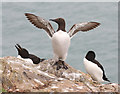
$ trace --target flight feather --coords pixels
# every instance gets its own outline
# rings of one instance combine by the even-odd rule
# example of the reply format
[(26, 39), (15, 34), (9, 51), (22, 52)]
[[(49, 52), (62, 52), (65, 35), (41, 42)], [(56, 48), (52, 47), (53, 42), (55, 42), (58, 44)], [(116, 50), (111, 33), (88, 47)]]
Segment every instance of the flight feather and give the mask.
[(97, 22), (85, 22), (83, 23), (74, 24), (68, 32), (69, 36), (71, 37), (75, 34), (80, 31), (85, 32), (89, 31), (90, 30), (95, 28), (101, 24)]
[(37, 27), (41, 29), (44, 29), (51, 38), (52, 36), (55, 32), (53, 28), (49, 22), (49, 21), (46, 20), (40, 17), (33, 14), (27, 13), (25, 13), (25, 15), (32, 24)]

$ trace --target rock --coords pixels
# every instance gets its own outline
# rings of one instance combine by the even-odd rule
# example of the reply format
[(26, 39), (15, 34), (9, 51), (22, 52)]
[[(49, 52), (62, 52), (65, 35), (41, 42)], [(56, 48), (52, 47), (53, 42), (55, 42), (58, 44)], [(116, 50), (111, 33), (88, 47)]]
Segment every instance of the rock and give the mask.
[(2, 70), (0, 70), (0, 72), (2, 75), (2, 77), (0, 77), (0, 81), (2, 82), (2, 87), (8, 92), (118, 92), (119, 85), (115, 83), (103, 84), (98, 83), (92, 80), (90, 76), (89, 75), (82, 72), (71, 67), (70, 65), (66, 64), (68, 66), (68, 70), (63, 69), (61, 68), (60, 70), (56, 70), (56, 66), (53, 66), (54, 62), (52, 59), (48, 60), (46, 60), (36, 65), (18, 58), (9, 56), (7, 57), (0, 58), (0, 69), (2, 65)]

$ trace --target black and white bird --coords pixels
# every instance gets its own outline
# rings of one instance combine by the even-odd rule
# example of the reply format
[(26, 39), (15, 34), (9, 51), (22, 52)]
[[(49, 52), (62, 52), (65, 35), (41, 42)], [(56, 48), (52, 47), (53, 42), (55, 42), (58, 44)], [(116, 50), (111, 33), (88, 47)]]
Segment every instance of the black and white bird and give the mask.
[[(58, 65), (59, 60), (61, 63), (62, 61), (62, 66), (63, 64), (62, 68), (67, 69), (69, 68), (64, 64), (65, 59), (66, 61), (67, 54), (70, 44), (71, 39), (76, 33), (80, 31), (84, 32), (88, 32), (87, 31), (92, 29), (95, 28), (101, 24), (97, 22), (86, 22), (82, 23), (74, 24), (68, 32), (66, 32), (65, 27), (65, 20), (63, 18), (51, 19), (49, 20), (52, 21), (53, 21), (57, 23), (58, 24), (58, 28), (56, 32), (54, 30), (49, 21), (46, 20), (40, 17), (33, 14), (27, 13), (25, 13), (26, 16), (31, 23), (35, 25), (33, 26), (39, 27), (37, 28), (44, 29), (47, 33), (50, 38), (51, 38), (52, 42), (53, 51), (54, 55), (55, 65)], [(58, 70), (62, 67), (58, 66), (57, 67)]]
[(106, 81), (110, 82), (106, 76), (105, 73), (103, 66), (96, 60), (95, 61), (96, 54), (95, 56), (95, 52), (91, 51), (89, 51), (86, 55), (84, 59), (84, 65), (86, 70), (89, 75), (92, 75), (90, 76), (94, 79), (93, 80), (100, 82), (102, 82)]
[(18, 52), (18, 56), (17, 57), (24, 60), (32, 63), (37, 64), (45, 60), (46, 59), (41, 59), (38, 57), (32, 54), (29, 54), (28, 49), (27, 51), (24, 47), (23, 49), (19, 44), (16, 44), (15, 46)]

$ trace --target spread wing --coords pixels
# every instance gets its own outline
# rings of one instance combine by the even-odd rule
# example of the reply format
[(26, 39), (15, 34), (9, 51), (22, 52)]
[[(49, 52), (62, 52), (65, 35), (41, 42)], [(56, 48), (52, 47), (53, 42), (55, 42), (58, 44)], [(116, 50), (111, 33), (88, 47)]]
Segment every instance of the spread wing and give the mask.
[(37, 27), (41, 29), (44, 29), (51, 38), (54, 33), (55, 32), (53, 28), (49, 22), (49, 21), (46, 20), (40, 17), (33, 14), (27, 13), (25, 13), (25, 15), (32, 24)]
[(80, 31), (85, 32), (89, 31), (90, 30), (95, 28), (101, 24), (97, 22), (85, 22), (83, 23), (74, 24), (68, 32), (69, 36), (71, 37), (75, 34)]

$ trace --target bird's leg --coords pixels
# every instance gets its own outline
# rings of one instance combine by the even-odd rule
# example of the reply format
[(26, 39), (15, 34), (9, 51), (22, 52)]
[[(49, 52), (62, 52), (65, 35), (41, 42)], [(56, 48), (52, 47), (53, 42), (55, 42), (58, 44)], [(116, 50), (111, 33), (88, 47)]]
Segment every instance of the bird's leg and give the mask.
[(55, 69), (60, 70), (58, 69), (62, 68), (67, 70), (69, 68), (65, 65), (64, 61), (60, 60), (56, 62), (55, 63), (53, 66), (57, 65), (56, 66), (58, 67)]
[(68, 68), (65, 64), (65, 63), (66, 62), (62, 61), (63, 68), (67, 70)]
[(60, 63), (59, 62), (58, 60), (57, 62), (54, 62), (56, 63), (52, 66), (55, 66), (56, 64), (57, 68), (55, 69), (59, 70), (61, 67)]
[(56, 62), (52, 65), (54, 66), (58, 64), (58, 62)]
[(58, 71), (61, 67), (58, 63), (57, 68)]

